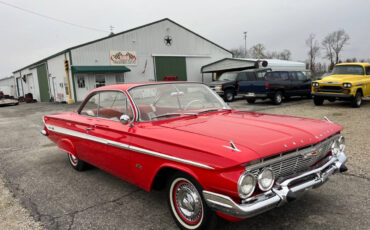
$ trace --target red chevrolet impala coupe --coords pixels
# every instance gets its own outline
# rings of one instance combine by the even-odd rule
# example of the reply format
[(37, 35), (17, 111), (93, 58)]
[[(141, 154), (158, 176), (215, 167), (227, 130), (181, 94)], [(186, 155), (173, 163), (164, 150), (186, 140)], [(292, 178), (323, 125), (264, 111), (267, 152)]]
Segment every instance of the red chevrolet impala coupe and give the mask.
[(346, 171), (346, 162), (344, 138), (340, 134), (342, 127), (331, 122), (327, 119), (323, 121), (295, 117), (236, 111), (231, 109), (217, 94), (203, 84), (186, 82), (155, 82), (106, 86), (92, 90), (81, 105), (77, 112), (70, 112), (48, 115), (43, 118), (45, 125), (41, 132), (55, 142), (61, 150), (67, 152), (70, 164), (75, 169), (81, 172), (89, 163), (148, 191), (155, 189), (167, 187), (167, 192), (169, 208), (177, 225), (183, 229), (202, 229), (213, 223), (215, 214), (230, 220), (239, 220), (254, 216), (295, 199), (309, 188), (315, 188), (323, 184), (333, 173)]

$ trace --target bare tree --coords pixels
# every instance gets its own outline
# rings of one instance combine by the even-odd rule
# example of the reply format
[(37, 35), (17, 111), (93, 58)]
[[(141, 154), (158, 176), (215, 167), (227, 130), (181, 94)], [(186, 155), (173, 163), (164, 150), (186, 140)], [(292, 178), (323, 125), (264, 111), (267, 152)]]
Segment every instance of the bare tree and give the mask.
[(291, 51), (287, 49), (284, 49), (283, 51), (279, 53), (279, 59), (284, 60), (290, 60), (291, 56)]
[(246, 58), (245, 53), (246, 55), (244, 48), (240, 46), (239, 48), (235, 48), (230, 50), (232, 53), (234, 58)]
[(334, 52), (335, 56), (336, 63), (340, 62), (339, 61), (339, 55), (342, 50), (344, 46), (345, 45), (347, 44), (349, 39), (350, 39), (349, 35), (342, 29), (343, 30), (340, 30), (332, 32), (333, 40), (332, 48)]
[(318, 56), (319, 58), (320, 53), (320, 49), (319, 44), (317, 40), (315, 40), (315, 34), (311, 33), (306, 41), (306, 45), (307, 45), (309, 49), (308, 53), (309, 59), (310, 68), (313, 73), (315, 72), (315, 61)]
[(330, 65), (331, 67), (334, 63), (334, 52), (332, 48), (334, 41), (333, 35), (334, 34), (330, 33), (324, 39), (321, 44), (325, 50), (325, 58), (326, 58), (330, 61)]
[(260, 43), (259, 43), (255, 45), (250, 48), (250, 52), (249, 52), (251, 57), (257, 59), (266, 58), (265, 51), (266, 49), (264, 45)]

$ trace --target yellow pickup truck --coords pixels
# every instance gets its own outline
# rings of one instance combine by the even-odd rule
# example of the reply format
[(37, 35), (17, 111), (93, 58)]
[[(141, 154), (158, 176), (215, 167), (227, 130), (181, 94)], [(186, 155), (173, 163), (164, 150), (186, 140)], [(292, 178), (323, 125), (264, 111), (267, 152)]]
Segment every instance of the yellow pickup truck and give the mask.
[(336, 65), (333, 69), (332, 74), (320, 80), (314, 81), (312, 83), (312, 92), (314, 104), (318, 106), (323, 104), (324, 100), (329, 100), (327, 101), (333, 102), (337, 100), (346, 100), (351, 102), (352, 107), (357, 108), (361, 106), (363, 97), (370, 97), (370, 63), (342, 63)]

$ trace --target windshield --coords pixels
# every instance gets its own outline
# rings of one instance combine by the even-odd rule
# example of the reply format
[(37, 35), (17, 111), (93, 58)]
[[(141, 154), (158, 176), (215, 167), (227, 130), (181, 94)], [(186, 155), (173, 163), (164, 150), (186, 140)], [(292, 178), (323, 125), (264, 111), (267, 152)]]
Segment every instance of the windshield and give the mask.
[(235, 81), (237, 76), (237, 72), (225, 72), (227, 73), (223, 73), (218, 80), (221, 81)]
[(129, 92), (140, 113), (140, 121), (151, 121), (167, 119), (182, 116), (196, 116), (202, 113), (225, 110), (230, 110), (227, 104), (215, 93), (208, 87), (202, 84), (192, 83), (177, 83), (175, 84), (160, 84), (146, 85), (133, 88)]
[(364, 71), (362, 66), (356, 65), (343, 65), (341, 66), (335, 66), (331, 74), (347, 74), (360, 75), (364, 75)]

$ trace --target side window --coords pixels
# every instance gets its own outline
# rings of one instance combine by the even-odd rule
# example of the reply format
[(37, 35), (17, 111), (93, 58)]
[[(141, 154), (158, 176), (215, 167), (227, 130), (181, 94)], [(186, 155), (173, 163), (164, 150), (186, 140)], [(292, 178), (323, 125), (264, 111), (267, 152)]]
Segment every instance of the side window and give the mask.
[(297, 80), (297, 77), (295, 72), (289, 72), (289, 76), (290, 80)]
[(366, 75), (370, 75), (370, 66), (369, 66), (367, 67), (366, 68)]
[(90, 97), (90, 98), (84, 106), (80, 113), (81, 115), (94, 116), (98, 116), (98, 108), (99, 98), (99, 94), (95, 94), (94, 96)]
[(303, 81), (308, 79), (306, 77), (302, 72), (298, 72), (296, 73), (298, 80), (299, 80)]
[(266, 71), (259, 71), (261, 72), (256, 72), (257, 80), (263, 79), (265, 77), (266, 73)]
[(248, 73), (244, 72), (240, 72), (237, 77), (237, 80), (240, 81), (247, 81), (247, 75), (246, 74)]
[(255, 73), (253, 72), (246, 72), (246, 77), (247, 81), (252, 81), (256, 80), (255, 75)]
[(131, 107), (129, 102), (125, 94), (121, 92), (111, 91), (104, 91), (100, 93), (100, 100), (98, 117), (106, 118), (107, 119), (119, 121), (120, 117), (124, 114), (128, 115), (132, 120), (133, 116), (133, 115)]
[(288, 80), (289, 79), (288, 76), (288, 72), (280, 72), (280, 76), (282, 80)]
[(266, 76), (266, 79), (269, 80), (279, 80), (280, 79), (280, 75), (279, 72), (270, 72), (272, 73), (267, 73), (269, 74), (267, 78), (267, 74)]

